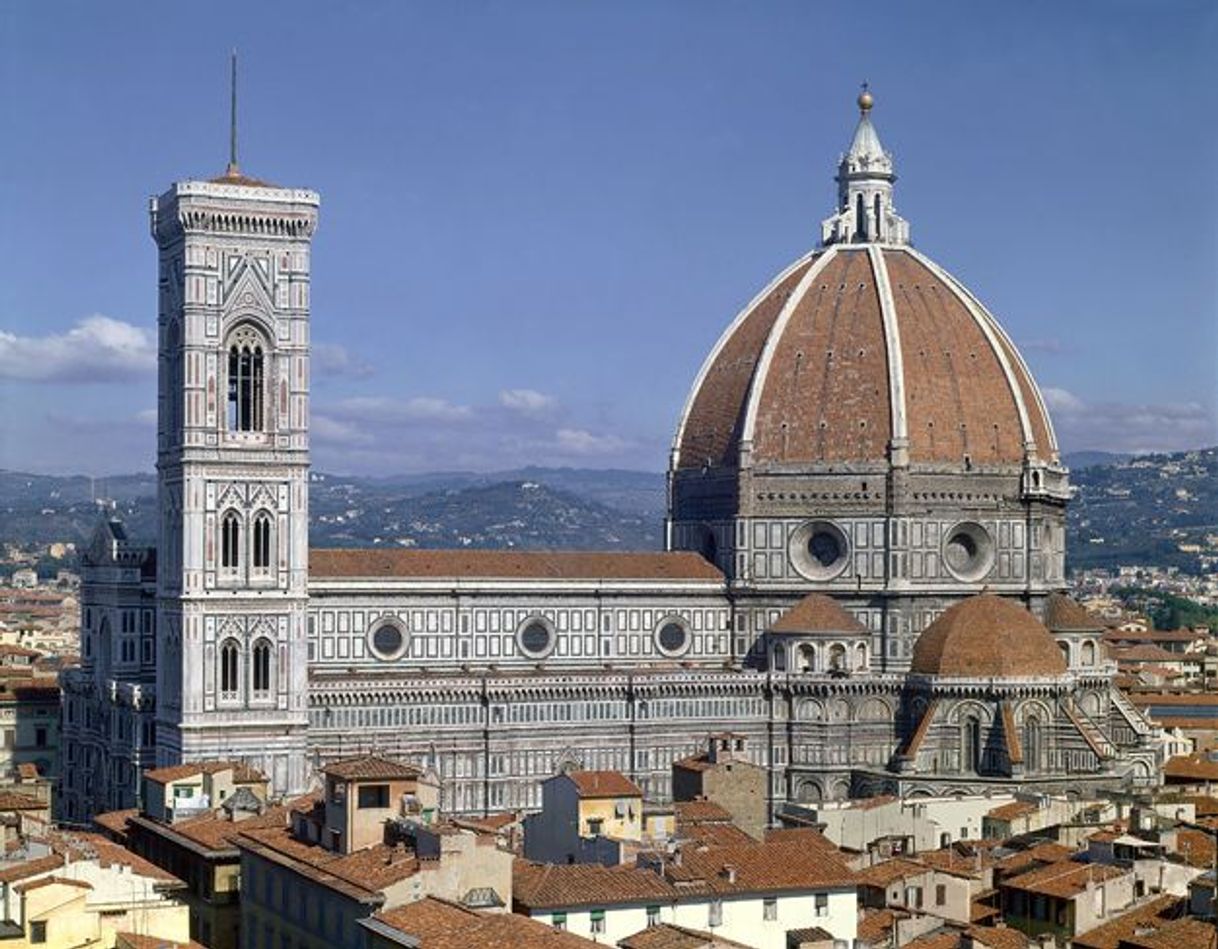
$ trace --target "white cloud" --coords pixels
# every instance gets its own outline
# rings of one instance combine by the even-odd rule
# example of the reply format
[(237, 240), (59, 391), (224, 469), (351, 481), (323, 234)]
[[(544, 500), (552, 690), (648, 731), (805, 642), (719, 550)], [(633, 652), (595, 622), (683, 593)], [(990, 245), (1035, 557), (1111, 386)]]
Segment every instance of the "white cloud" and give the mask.
[(1066, 414), (1085, 411), (1086, 406), (1079, 398), (1065, 389), (1050, 387), (1046, 387), (1041, 390), (1046, 404), (1051, 412)]
[(1179, 451), (1218, 444), (1218, 418), (1213, 409), (1194, 402), (1135, 404), (1116, 402), (1090, 402), (1062, 388), (1044, 388), (1043, 392), (1063, 450), (1099, 449), (1118, 452), (1137, 453), (1161, 451)]
[(82, 320), (66, 333), (35, 337), (0, 331), (0, 379), (40, 382), (76, 383), (125, 382), (136, 376), (154, 371), (156, 367), (156, 342), (153, 333), (135, 325), (100, 315), (93, 315)]
[(146, 408), (135, 413), (134, 420), (138, 423), (147, 426), (156, 426), (158, 419), (158, 411), (154, 408)]
[(538, 414), (546, 412), (556, 407), (556, 400), (552, 397), (534, 390), (525, 388), (501, 390), (498, 397), (500, 405), (509, 410), (526, 414)]
[(602, 456), (622, 453), (628, 446), (626, 440), (614, 435), (597, 435), (582, 429), (562, 428), (555, 433), (556, 442), (560, 450), (576, 456)]
[(340, 421), (323, 414), (314, 413), (310, 420), (310, 437), (314, 444), (341, 446), (354, 446), (371, 445), (376, 441), (372, 436), (361, 430), (355, 425)]
[(363, 420), (385, 423), (423, 421), (435, 421), (454, 422), (467, 420), (473, 417), (473, 410), (467, 406), (454, 404), (442, 398), (427, 396), (419, 396), (403, 400), (389, 397), (357, 397), (341, 400), (330, 410), (331, 414), (346, 419)]
[(330, 378), (334, 377), (353, 378), (366, 378), (374, 374), (375, 370), (371, 365), (352, 353), (341, 344), (313, 342), (311, 349), (311, 363), (312, 373), (315, 378)]

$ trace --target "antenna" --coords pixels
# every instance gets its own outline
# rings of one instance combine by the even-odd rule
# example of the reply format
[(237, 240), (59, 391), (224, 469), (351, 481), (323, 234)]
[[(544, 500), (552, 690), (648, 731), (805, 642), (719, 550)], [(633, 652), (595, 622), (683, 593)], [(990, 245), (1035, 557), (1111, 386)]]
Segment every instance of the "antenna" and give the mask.
[(237, 52), (234, 47), (231, 54), (230, 99), (230, 152), (226, 175), (231, 177), (239, 175), (239, 169), (237, 159)]

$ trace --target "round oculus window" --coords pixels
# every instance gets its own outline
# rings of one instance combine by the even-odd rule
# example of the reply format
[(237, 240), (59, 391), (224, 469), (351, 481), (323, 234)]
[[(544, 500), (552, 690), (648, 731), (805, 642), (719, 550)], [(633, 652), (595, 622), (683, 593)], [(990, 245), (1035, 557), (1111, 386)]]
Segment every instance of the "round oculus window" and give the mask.
[(812, 521), (801, 525), (792, 535), (789, 549), (792, 562), (798, 572), (809, 579), (818, 580), (829, 580), (839, 575), (845, 568), (849, 559), (849, 544), (846, 534), (833, 523), (826, 521)]
[(395, 622), (384, 622), (372, 629), (369, 638), (369, 643), (371, 650), (376, 657), (385, 660), (391, 660), (399, 657), (405, 650), (407, 640), (406, 635), (400, 625)]
[(548, 654), (553, 647), (554, 637), (553, 629), (548, 622), (538, 616), (528, 620), (520, 627), (517, 637), (518, 644), (522, 652), (531, 657), (540, 658)]
[(958, 579), (968, 582), (973, 582), (983, 579), (992, 569), (994, 558), (994, 545), (989, 532), (978, 523), (966, 522), (957, 525), (948, 532), (943, 543), (943, 560), (949, 572)]
[(673, 656), (682, 654), (688, 650), (690, 643), (690, 637), (688, 629), (681, 619), (674, 617), (670, 617), (663, 620), (657, 629), (655, 637), (656, 644), (659, 650), (668, 655)]

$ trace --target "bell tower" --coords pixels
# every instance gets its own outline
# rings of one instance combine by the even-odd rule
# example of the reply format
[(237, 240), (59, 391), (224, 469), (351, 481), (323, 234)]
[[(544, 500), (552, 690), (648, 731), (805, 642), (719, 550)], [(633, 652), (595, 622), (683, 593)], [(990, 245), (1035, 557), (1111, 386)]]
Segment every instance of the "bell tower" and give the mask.
[(308, 426), (310, 247), (320, 199), (314, 191), (282, 188), (243, 175), (237, 166), (235, 133), (228, 168), (220, 178), (179, 182), (150, 203), (152, 234), (159, 251), (158, 562), (157, 764), (215, 758), (242, 759), (266, 772), (278, 793), (300, 792), (307, 780)]

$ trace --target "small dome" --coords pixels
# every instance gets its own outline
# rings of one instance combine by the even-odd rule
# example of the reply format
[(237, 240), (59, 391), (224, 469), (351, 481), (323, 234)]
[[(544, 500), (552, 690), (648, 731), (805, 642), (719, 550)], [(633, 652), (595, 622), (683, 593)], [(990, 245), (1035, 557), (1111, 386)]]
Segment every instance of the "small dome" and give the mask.
[(1011, 678), (1061, 675), (1067, 671), (1066, 660), (1047, 628), (1017, 602), (989, 594), (982, 594), (967, 599), (953, 606), (922, 632), (914, 647), (910, 671), (916, 674), (958, 677), (992, 677)]
[(833, 598), (823, 594), (814, 593), (805, 597), (778, 619), (770, 628), (771, 633), (807, 634), (812, 633), (853, 634), (867, 634), (867, 629), (856, 617), (844, 608)]
[(1105, 627), (1101, 620), (1090, 613), (1076, 601), (1064, 594), (1054, 593), (1048, 597), (1045, 616), (1045, 624), (1053, 632), (1091, 631), (1102, 631)]

